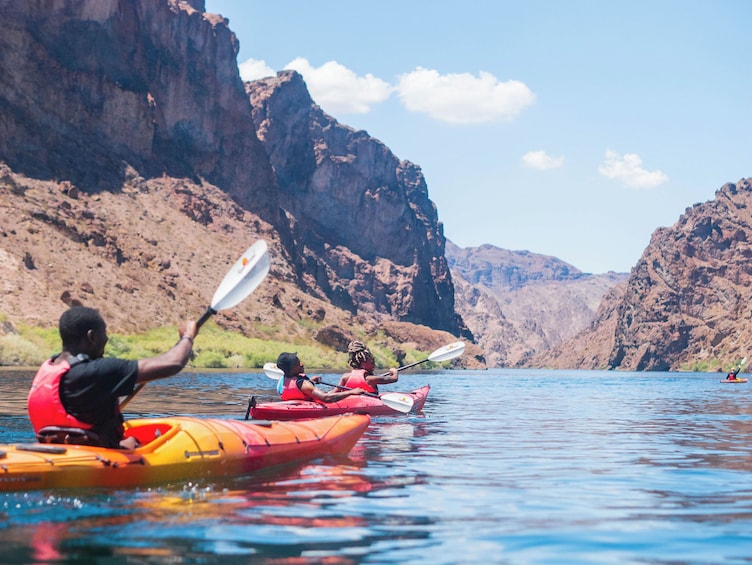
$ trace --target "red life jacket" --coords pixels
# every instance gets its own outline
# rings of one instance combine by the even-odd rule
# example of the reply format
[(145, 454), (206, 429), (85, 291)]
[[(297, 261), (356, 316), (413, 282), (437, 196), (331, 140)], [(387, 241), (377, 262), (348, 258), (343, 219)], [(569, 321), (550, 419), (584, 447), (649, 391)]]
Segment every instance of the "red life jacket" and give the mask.
[(281, 395), (281, 400), (311, 400), (311, 398), (298, 388), (297, 383), (298, 378), (297, 376), (293, 378), (285, 378)]
[(65, 411), (60, 396), (60, 380), (70, 370), (71, 366), (69, 362), (65, 360), (56, 364), (52, 364), (52, 359), (48, 359), (43, 364), (34, 377), (27, 400), (28, 414), (35, 432), (47, 426), (74, 427), (88, 430), (92, 429), (93, 425), (79, 420)]
[(367, 375), (365, 369), (354, 369), (349, 373), (343, 375), (347, 380), (342, 385), (351, 388), (360, 388), (372, 393), (378, 393), (377, 387), (372, 386), (367, 383), (366, 378)]

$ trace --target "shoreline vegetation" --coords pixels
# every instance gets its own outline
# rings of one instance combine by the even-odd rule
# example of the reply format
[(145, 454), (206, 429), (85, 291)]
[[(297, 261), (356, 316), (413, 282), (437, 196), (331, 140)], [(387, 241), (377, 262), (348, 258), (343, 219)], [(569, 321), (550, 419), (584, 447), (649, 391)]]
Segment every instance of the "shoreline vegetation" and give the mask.
[[(296, 351), (310, 372), (335, 372), (346, 369), (347, 354), (313, 341), (303, 343), (299, 341), (285, 342), (273, 339), (249, 338), (235, 332), (224, 330), (211, 321), (203, 326), (194, 346), (193, 357), (184, 370), (224, 370), (228, 371), (261, 370), (266, 362), (274, 362), (282, 351)], [(44, 328), (19, 324), (14, 333), (0, 335), (0, 369), (36, 369), (49, 357), (60, 351), (61, 344), (57, 327)], [(104, 356), (128, 359), (141, 359), (155, 356), (165, 352), (175, 344), (178, 331), (176, 326), (165, 326), (142, 333), (129, 335), (111, 333)], [(426, 353), (401, 345), (400, 358), (396, 358), (394, 348), (389, 346), (386, 337), (378, 335), (356, 337), (368, 342), (376, 360), (377, 367), (395, 367), (423, 359)], [(728, 364), (714, 358), (699, 361), (682, 366), (677, 372), (710, 373), (724, 373)], [(443, 368), (441, 364), (428, 362), (422, 369)], [(738, 360), (732, 363), (732, 368), (740, 365)], [(739, 374), (748, 372), (746, 365)]]
[[(222, 329), (211, 321), (203, 326), (194, 346), (192, 358), (184, 370), (214, 369), (221, 370), (235, 370), (262, 369), (265, 363), (276, 361), (278, 354), (284, 351), (296, 351), (308, 368), (345, 368), (347, 364), (347, 354), (318, 343), (297, 343), (251, 338)], [(60, 351), (61, 344), (57, 327), (46, 328), (21, 325), (16, 328), (16, 333), (0, 335), (0, 368), (17, 370), (29, 368), (35, 370), (49, 357)], [(176, 326), (165, 326), (130, 336), (111, 332), (104, 356), (128, 359), (142, 359), (162, 354), (173, 346), (177, 340), (178, 331)], [(368, 338), (369, 345), (379, 367), (392, 367), (417, 361), (425, 357), (425, 353), (409, 348), (401, 349), (405, 357), (396, 358), (393, 349), (379, 344), (383, 340), (378, 336)], [(434, 366), (429, 362), (427, 368)]]

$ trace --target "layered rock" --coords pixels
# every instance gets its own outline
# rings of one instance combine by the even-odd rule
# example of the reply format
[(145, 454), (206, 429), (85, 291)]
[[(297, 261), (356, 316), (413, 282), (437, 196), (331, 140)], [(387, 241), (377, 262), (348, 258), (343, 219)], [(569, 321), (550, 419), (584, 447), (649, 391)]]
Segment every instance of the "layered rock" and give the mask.
[(529, 252), (504, 250), (490, 245), (464, 249), (447, 242), (447, 256), (455, 283), (457, 309), (486, 354), (488, 366), (528, 366), (532, 358), (574, 336), (592, 322), (601, 299), (616, 285), (628, 277), (624, 273), (588, 274), (557, 258)]
[(250, 108), (236, 65), (237, 41), (223, 18), (203, 13), (203, 2), (107, 0), (63, 2), (0, 0), (3, 28), (0, 38), (0, 155), (14, 170), (39, 178), (69, 180), (86, 191), (117, 190), (123, 183), (128, 165), (146, 177), (162, 176), (204, 178), (226, 191), (242, 206), (274, 223), (278, 211), (273, 173), (249, 118)]
[(390, 315), (399, 320), (420, 323), (459, 335), (463, 324), (455, 313), (453, 283), (445, 257), (445, 238), (435, 205), (429, 198), (425, 180), (419, 167), (407, 161), (401, 161), (383, 144), (366, 133), (342, 125), (321, 110), (311, 99), (302, 77), (294, 71), (285, 71), (272, 78), (247, 83), (246, 87), (253, 109), (254, 123), (277, 175), (280, 203), (289, 218), (291, 237), (287, 242), (299, 270), (299, 279), (311, 290), (318, 289), (335, 304), (350, 311), (369, 309)]
[(546, 366), (576, 366), (580, 368), (611, 368), (641, 371), (689, 369), (730, 366), (749, 354), (752, 343), (752, 304), (749, 300), (752, 286), (752, 179), (742, 179), (738, 183), (725, 185), (717, 191), (713, 200), (688, 208), (673, 227), (657, 229), (622, 290), (612, 295), (591, 327), (571, 342), (535, 361)]

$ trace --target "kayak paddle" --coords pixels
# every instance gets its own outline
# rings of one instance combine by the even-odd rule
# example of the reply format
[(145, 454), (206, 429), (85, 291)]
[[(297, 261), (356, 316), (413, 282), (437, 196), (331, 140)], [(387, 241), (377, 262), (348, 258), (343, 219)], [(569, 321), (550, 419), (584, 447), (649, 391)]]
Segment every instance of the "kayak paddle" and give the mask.
[[(366, 391), (362, 395), (378, 398), (388, 407), (403, 413), (408, 413), (412, 408), (415, 400), (410, 396), (402, 393), (392, 392), (384, 393), (380, 395)], [(281, 385), (284, 379), (284, 372), (273, 363), (269, 362), (264, 365), (263, 369), (266, 376), (278, 382), (277, 390), (281, 395)], [(322, 384), (344, 390), (353, 390), (352, 387), (347, 387), (321, 381), (317, 384)]]
[[(213, 315), (222, 310), (228, 309), (238, 304), (252, 293), (261, 283), (267, 275), (270, 269), (270, 259), (266, 242), (262, 240), (258, 240), (246, 250), (227, 273), (216, 290), (210, 305), (196, 323), (198, 329)], [(147, 383), (140, 383), (136, 388), (120, 405), (121, 410)]]
[(733, 374), (735, 378), (741, 370), (742, 368), (745, 364), (747, 360), (746, 355), (740, 362), (736, 369), (731, 371), (729, 374)]
[[(465, 346), (464, 342), (458, 341), (439, 348), (431, 353), (428, 358), (400, 367), (396, 370), (401, 371), (429, 361), (434, 362), (440, 362), (450, 360), (460, 356), (464, 352)], [(386, 376), (390, 373), (385, 373), (379, 376)]]

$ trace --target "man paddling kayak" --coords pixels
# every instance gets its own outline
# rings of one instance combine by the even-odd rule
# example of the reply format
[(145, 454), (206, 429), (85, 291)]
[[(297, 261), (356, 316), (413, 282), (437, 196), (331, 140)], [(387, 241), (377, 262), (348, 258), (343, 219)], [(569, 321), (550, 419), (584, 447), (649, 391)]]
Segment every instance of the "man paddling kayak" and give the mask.
[(99, 312), (93, 308), (78, 306), (64, 312), (59, 321), (59, 331), (62, 342), (62, 352), (45, 361), (35, 376), (28, 397), (28, 411), (35, 433), (58, 431), (64, 440), (50, 439), (72, 443), (86, 443), (112, 448), (132, 448), (136, 446), (135, 437), (123, 440), (124, 430), (119, 398), (133, 393), (136, 384), (175, 375), (184, 367), (190, 358), (194, 338), (198, 332), (197, 323), (191, 320), (184, 321), (179, 328), (180, 338), (172, 348), (160, 356), (136, 361), (103, 357), (108, 338), (106, 324)]
[(366, 345), (359, 341), (355, 340), (349, 343), (348, 348), (348, 363), (352, 370), (341, 377), (339, 382), (339, 386), (351, 388), (361, 388), (369, 392), (378, 393), (378, 384), (391, 384), (397, 382), (399, 377), (399, 373), (397, 368), (390, 368), (388, 373), (383, 375), (374, 375), (373, 372), (375, 368), (375, 360), (373, 355)]
[(738, 374), (741, 370), (742, 366), (746, 363), (746, 357), (744, 357), (738, 366), (732, 371), (727, 374), (726, 380), (738, 380)]
[(276, 367), (284, 372), (281, 396), (282, 400), (314, 400), (326, 403), (337, 402), (349, 396), (363, 394), (365, 390), (358, 388), (347, 390), (325, 392), (314, 385), (320, 381), (320, 377), (316, 376), (309, 378), (304, 372), (304, 367), (296, 353), (284, 352), (278, 356)]

